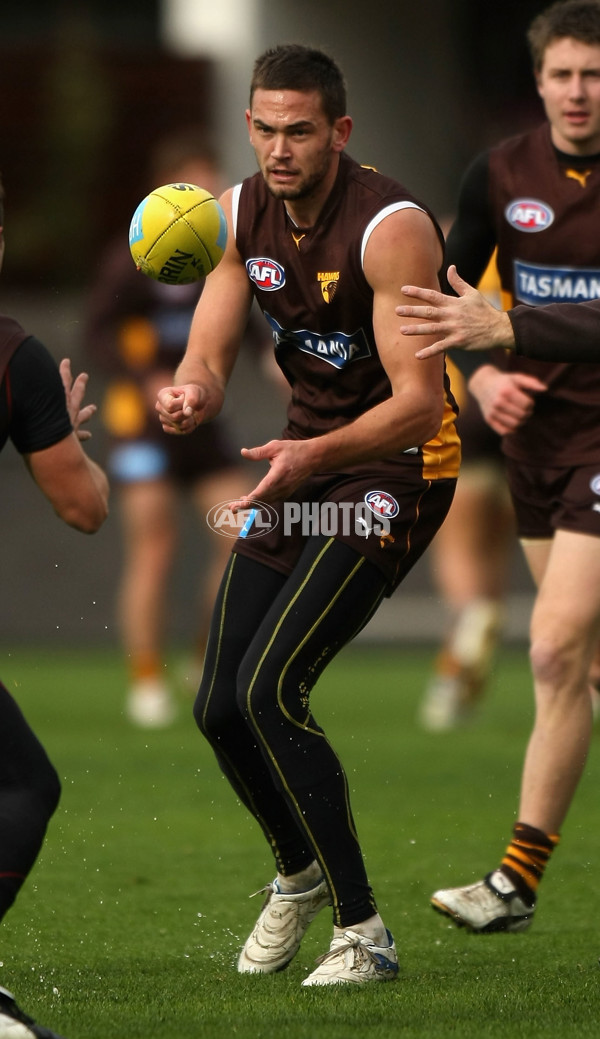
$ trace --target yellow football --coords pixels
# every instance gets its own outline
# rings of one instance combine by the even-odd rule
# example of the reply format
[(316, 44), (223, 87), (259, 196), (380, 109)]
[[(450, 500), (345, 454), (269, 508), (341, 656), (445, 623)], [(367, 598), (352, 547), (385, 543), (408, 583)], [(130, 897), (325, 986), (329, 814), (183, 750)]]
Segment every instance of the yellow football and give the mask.
[(129, 231), (129, 247), (136, 267), (148, 276), (162, 283), (178, 285), (191, 283), (208, 275), (222, 259), (227, 239), (227, 225), (223, 209), (211, 193), (199, 186), (186, 183), (174, 183), (155, 188), (138, 206), (132, 218)]

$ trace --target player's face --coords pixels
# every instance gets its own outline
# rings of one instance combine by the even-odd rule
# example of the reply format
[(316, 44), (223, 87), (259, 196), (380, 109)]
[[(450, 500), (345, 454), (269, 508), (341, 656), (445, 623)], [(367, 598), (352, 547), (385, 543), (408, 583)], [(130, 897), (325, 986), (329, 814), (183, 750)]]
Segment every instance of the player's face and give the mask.
[(286, 200), (325, 198), (331, 189), (337, 170), (337, 160), (347, 141), (352, 122), (347, 115), (331, 124), (323, 111), (319, 92), (281, 91), (258, 90), (254, 93), (251, 110), (246, 111), (248, 128), (259, 166), (268, 188), (275, 197)]
[(589, 45), (569, 37), (565, 37), (551, 43), (546, 49), (542, 66), (537, 76), (537, 86), (550, 123), (553, 143), (560, 150), (569, 154), (590, 155), (600, 152), (600, 45)]

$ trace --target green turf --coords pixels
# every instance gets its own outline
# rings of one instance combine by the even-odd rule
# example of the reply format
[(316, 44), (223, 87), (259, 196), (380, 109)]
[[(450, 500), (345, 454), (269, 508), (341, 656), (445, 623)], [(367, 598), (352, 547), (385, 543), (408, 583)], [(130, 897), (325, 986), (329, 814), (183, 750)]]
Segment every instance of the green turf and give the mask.
[(274, 977), (241, 977), (235, 971), (235, 957), (261, 905), (247, 896), (273, 877), (272, 861), (257, 828), (235, 800), (194, 727), (187, 701), (176, 725), (160, 734), (133, 731), (122, 716), (123, 667), (114, 652), (45, 653), (27, 649), (2, 653), (2, 674), (46, 745), (63, 779), (63, 798), (37, 866), (0, 930), (0, 979), (38, 1019), (71, 1039), (327, 1039), (456, 1036), (480, 1039), (487, 1037), (598, 1036), (599, 935), (596, 875), (600, 856), (600, 816), (596, 746), (544, 885), (536, 923), (526, 935), (471, 936), (452, 927), (428, 908), (429, 893), (437, 886), (476, 879), (497, 863), (506, 843), (516, 807), (521, 758), (533, 711), (526, 653), (506, 650), (498, 660), (492, 686), (475, 725), (447, 736), (420, 732), (414, 720), (431, 652), (351, 648), (329, 667), (315, 695), (315, 711), (346, 764), (358, 827), (381, 912), (395, 936), (403, 971), (398, 982), (355, 990), (303, 990), (299, 984), (330, 940), (330, 923), (325, 912), (313, 924), (294, 963)]

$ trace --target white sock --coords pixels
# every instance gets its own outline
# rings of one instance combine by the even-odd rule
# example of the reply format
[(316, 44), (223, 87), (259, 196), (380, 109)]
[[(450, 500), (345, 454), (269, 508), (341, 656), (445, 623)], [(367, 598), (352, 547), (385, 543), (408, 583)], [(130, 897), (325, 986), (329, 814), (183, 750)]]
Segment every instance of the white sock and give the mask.
[(321, 868), (317, 862), (313, 861), (310, 865), (303, 870), (293, 875), (285, 876), (279, 873), (277, 875), (277, 885), (281, 893), (297, 893), (309, 890), (317, 885), (322, 877), (322, 872)]
[(368, 938), (379, 948), (385, 948), (389, 946), (389, 941), (386, 928), (379, 914), (374, 914), (373, 916), (359, 923), (351, 925), (345, 928), (334, 925), (334, 938), (342, 936), (346, 931), (350, 930)]

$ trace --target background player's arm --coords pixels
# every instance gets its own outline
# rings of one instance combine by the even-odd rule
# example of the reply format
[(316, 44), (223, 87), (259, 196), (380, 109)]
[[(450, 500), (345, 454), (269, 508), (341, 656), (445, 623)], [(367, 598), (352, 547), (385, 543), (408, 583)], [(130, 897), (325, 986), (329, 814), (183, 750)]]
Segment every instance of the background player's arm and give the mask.
[(267, 501), (287, 496), (312, 473), (395, 455), (409, 448), (425, 443), (439, 432), (443, 413), (443, 393), (442, 358), (434, 358), (430, 366), (418, 361), (399, 330), (394, 308), (408, 271), (417, 276), (427, 285), (438, 286), (437, 272), (442, 260), (442, 249), (431, 220), (422, 210), (406, 209), (387, 216), (374, 230), (365, 250), (364, 268), (366, 277), (374, 292), (373, 321), (379, 355), (393, 388), (391, 397), (363, 414), (353, 422), (323, 436), (301, 441), (272, 441), (265, 445), (242, 451), (248, 459), (269, 461), (270, 470), (248, 498), (232, 504), (244, 507), (252, 497)]
[[(497, 241), (497, 236), (489, 199), (489, 155), (485, 152), (475, 160), (464, 176), (459, 193), (457, 216), (448, 236), (446, 255), (449, 263), (455, 265), (460, 276), (472, 284), (478, 284), (486, 268)], [(487, 423), (499, 436), (511, 433), (529, 417), (534, 408), (535, 394), (544, 390), (544, 385), (538, 380), (517, 371), (503, 371), (482, 354), (452, 353), (452, 359), (468, 382), (469, 389), (477, 401)]]
[(24, 461), (37, 485), (49, 501), (60, 518), (69, 525), (85, 533), (93, 533), (101, 526), (108, 514), (109, 485), (105, 473), (83, 450), (80, 441), (91, 435), (81, 428), (95, 412), (95, 404), (84, 405), (84, 396), (87, 383), (87, 374), (82, 373), (73, 379), (69, 360), (65, 359), (59, 364), (67, 411), (74, 431), (50, 446), (41, 449), (23, 453)]
[[(489, 186), (489, 153), (485, 152), (478, 156), (467, 169), (460, 183), (456, 214), (447, 236), (446, 249), (446, 260), (448, 265), (454, 265), (462, 278), (474, 285), (478, 285), (488, 266), (496, 245), (496, 230), (490, 205)], [(451, 359), (466, 380), (481, 366), (493, 363), (489, 357), (456, 356), (451, 353)], [(455, 287), (451, 281), (447, 283), (451, 292)]]
[(104, 473), (98, 465), (86, 455), (75, 432), (48, 448), (25, 455), (24, 460), (35, 481), (61, 519), (69, 525), (85, 533), (93, 533), (102, 525), (108, 513), (108, 482)]
[(214, 271), (208, 276), (193, 318), (186, 352), (176, 372), (174, 385), (161, 390), (158, 396), (157, 409), (164, 430), (168, 433), (188, 433), (193, 431), (198, 425), (215, 417), (220, 411), (224, 401), (226, 386), (234, 366), (247, 322), (252, 300), (252, 293), (245, 267), (237, 250), (232, 228), (231, 209), (231, 189), (220, 200), (228, 220), (228, 241), (223, 258)]

